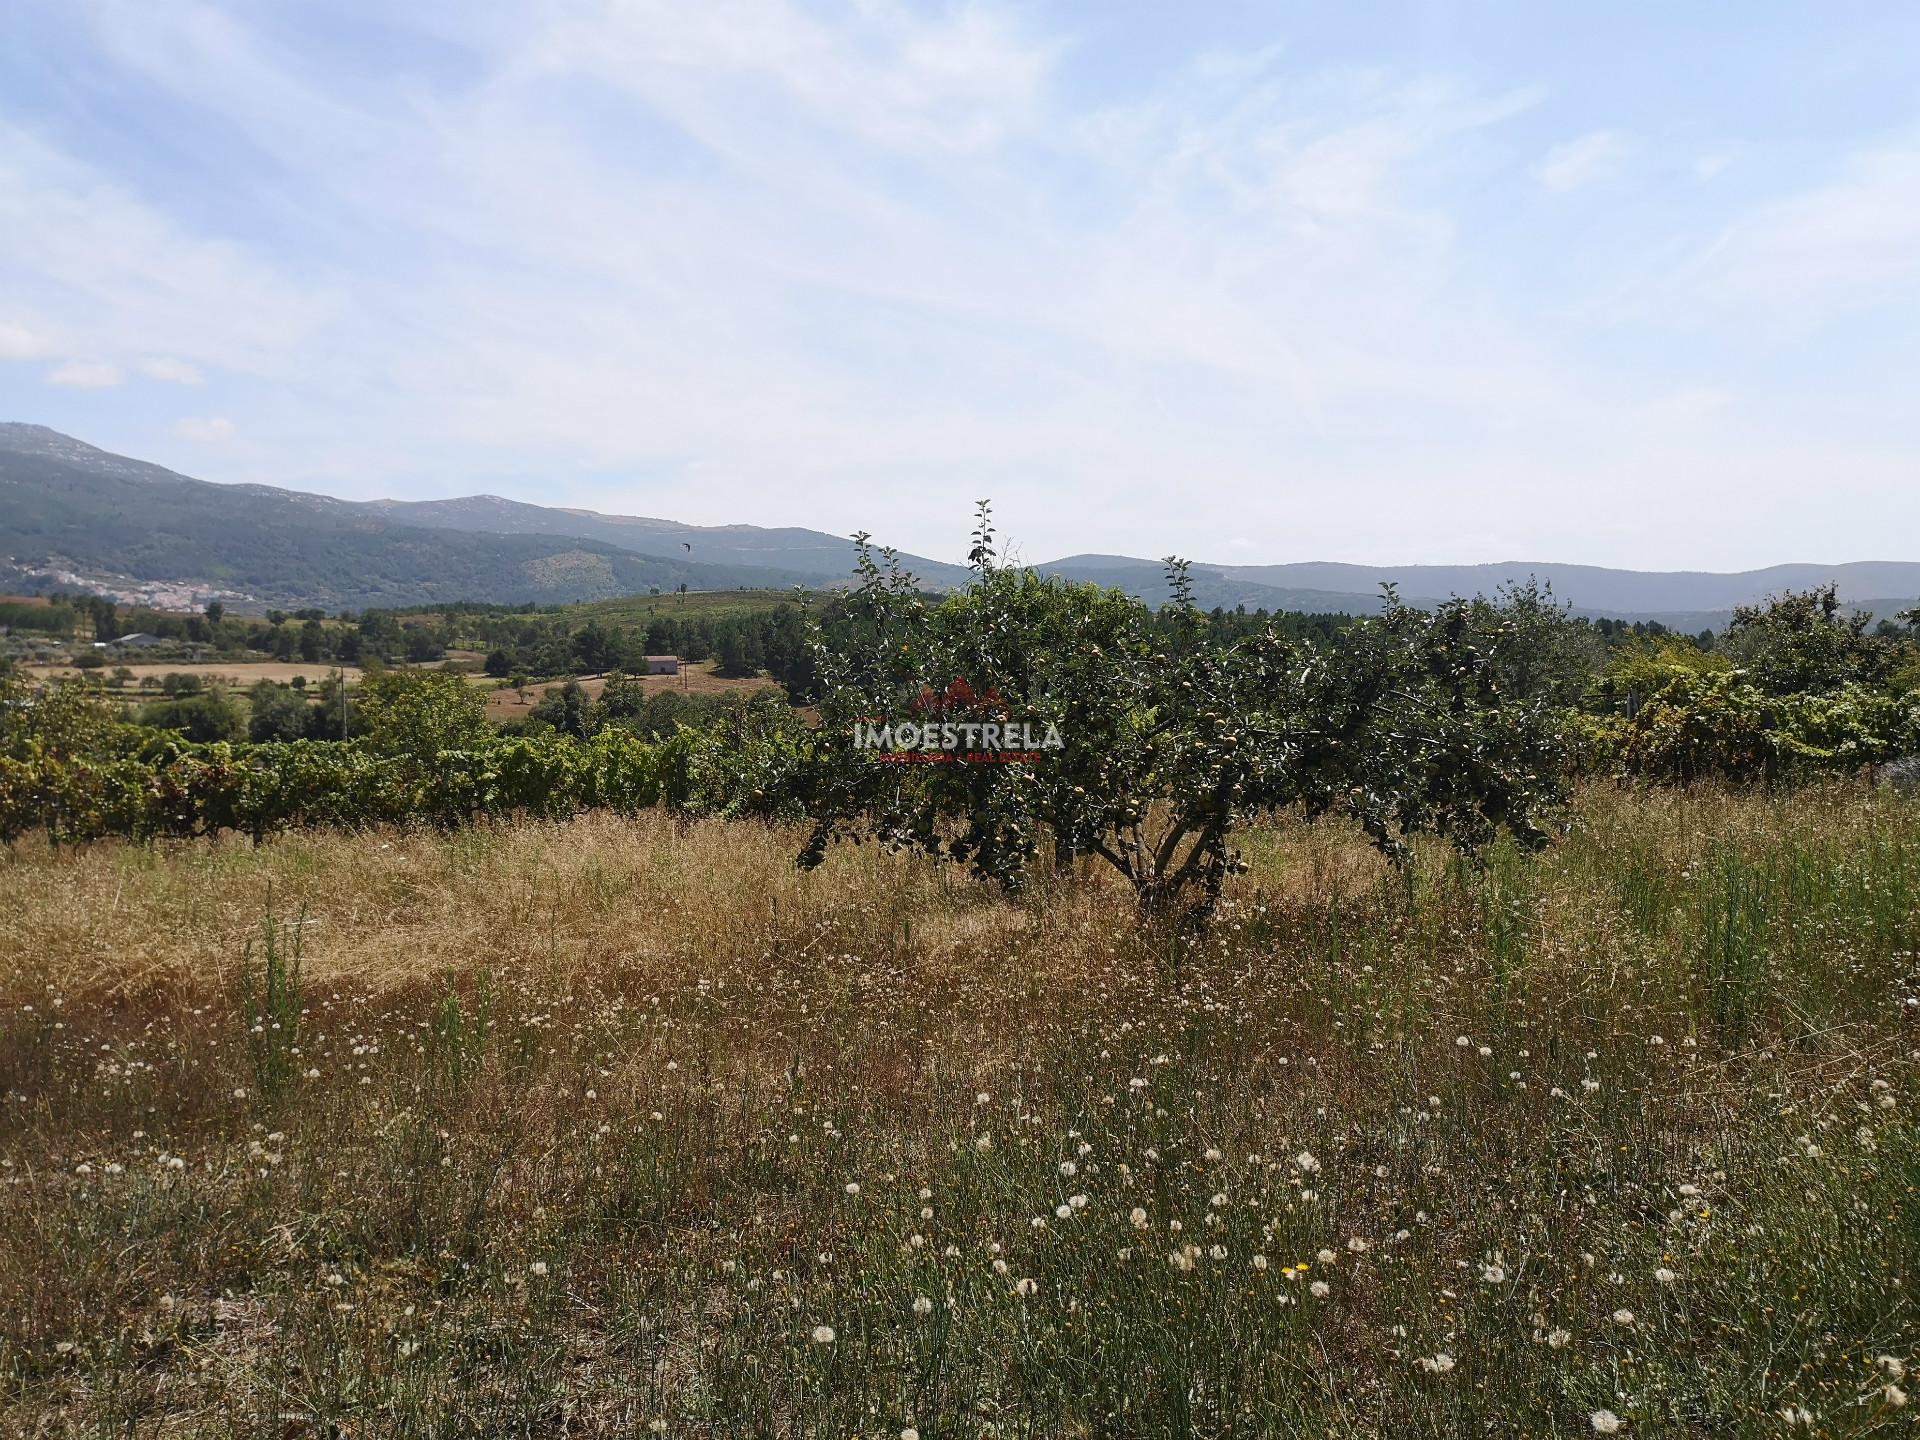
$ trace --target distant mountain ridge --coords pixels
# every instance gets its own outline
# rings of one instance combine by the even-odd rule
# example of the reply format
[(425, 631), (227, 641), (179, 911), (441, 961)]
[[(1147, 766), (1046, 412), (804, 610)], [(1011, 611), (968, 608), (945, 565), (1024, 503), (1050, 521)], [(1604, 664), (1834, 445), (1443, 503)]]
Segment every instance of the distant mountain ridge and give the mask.
[[(855, 549), (848, 538), (799, 527), (711, 526), (538, 505), (488, 494), (446, 500), (353, 502), (265, 485), (211, 483), (108, 452), (43, 426), (0, 421), (0, 579), (51, 566), (145, 581), (179, 580), (242, 591), (264, 605), (350, 607), (434, 604), (456, 601), (560, 603), (672, 589), (777, 588), (842, 584), (851, 575)], [(1884, 616), (1920, 603), (1920, 561), (1780, 565), (1744, 572), (1648, 572), (1548, 562), (1383, 566), (1330, 562), (1235, 565), (1195, 562), (1189, 570), (1198, 604), (1214, 607), (1361, 614), (1377, 612), (1381, 583), (1392, 583), (1414, 604), (1540, 578), (1580, 614), (1663, 623), (1686, 631), (1723, 625), (1734, 606), (1832, 581), (1845, 601)], [(1116, 588), (1156, 605), (1167, 597), (1162, 561), (1084, 553), (1034, 565), (1039, 572)], [(904, 554), (901, 563), (932, 589), (964, 582), (966, 567)]]
[[(824, 582), (844, 580), (853, 572), (854, 546), (848, 538), (796, 527), (770, 528), (748, 525), (701, 526), (661, 519), (608, 514), (582, 509), (537, 506), (491, 494), (436, 501), (375, 501), (368, 504), (406, 524), (458, 531), (577, 537), (647, 554), (672, 555), (677, 552), (708, 562), (781, 569), (810, 575)], [(917, 556), (902, 556), (902, 563), (923, 581), (936, 586), (958, 585), (966, 579), (966, 568)]]
[(780, 587), (815, 583), (811, 574), (770, 567), (711, 564), (674, 556), (653, 556), (579, 537), (469, 532), (395, 523), (377, 507), (263, 485), (218, 485), (104, 452), (42, 427), (0, 423), (0, 578), (61, 569), (85, 576), (184, 581), (245, 593), (264, 605), (358, 608), (474, 601), (560, 603), (676, 589)]
[[(1291, 609), (1312, 612), (1367, 614), (1379, 610), (1381, 584), (1392, 583), (1406, 602), (1428, 606), (1447, 596), (1485, 594), (1535, 578), (1551, 584), (1556, 597), (1584, 616), (1653, 621), (1688, 631), (1723, 626), (1736, 606), (1754, 603), (1787, 589), (1803, 590), (1833, 581), (1844, 602), (1886, 617), (1920, 602), (1920, 562), (1854, 562), (1831, 565), (1785, 564), (1742, 572), (1652, 572), (1540, 561), (1450, 565), (1363, 565), (1339, 562), (1303, 562), (1267, 565), (1191, 564), (1196, 600), (1205, 608)], [(1122, 589), (1155, 603), (1166, 596), (1163, 562), (1108, 555), (1077, 555), (1035, 567), (1045, 572)]]

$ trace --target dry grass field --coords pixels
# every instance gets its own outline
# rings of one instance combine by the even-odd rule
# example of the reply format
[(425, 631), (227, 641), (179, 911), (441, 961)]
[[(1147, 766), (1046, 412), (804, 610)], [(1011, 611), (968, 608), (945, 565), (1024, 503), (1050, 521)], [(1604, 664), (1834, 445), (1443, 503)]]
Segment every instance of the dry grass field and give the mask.
[[(133, 685), (147, 687), (156, 686), (167, 674), (191, 674), (238, 689), (266, 680), (284, 684), (301, 677), (310, 685), (316, 685), (343, 670), (350, 684), (357, 683), (360, 673), (358, 666), (274, 661), (242, 662), (225, 661), (202, 663), (177, 661), (171, 662), (126, 664), (125, 668), (133, 673)], [(85, 674), (101, 675), (101, 671), (85, 672), (70, 666), (40, 666), (23, 666), (28, 674), (38, 679), (71, 678)], [(110, 664), (109, 670), (120, 668)]]
[(1019, 903), (923, 862), (843, 850), (812, 875), (793, 870), (794, 833), (648, 814), (442, 833), (303, 834), (268, 843), (14, 851), (0, 868), (0, 1426), (27, 1435), (1420, 1436), (1911, 1434), (1905, 1371), (1919, 1360), (1920, 804), (1847, 788), (1781, 798), (1589, 792), (1570, 835), (1540, 859), (1500, 850), (1482, 873), (1430, 851), (1403, 882), (1343, 827), (1278, 823), (1256, 833), (1212, 935), (1187, 946), (1137, 924), (1128, 894), (1093, 877), (1047, 884)]

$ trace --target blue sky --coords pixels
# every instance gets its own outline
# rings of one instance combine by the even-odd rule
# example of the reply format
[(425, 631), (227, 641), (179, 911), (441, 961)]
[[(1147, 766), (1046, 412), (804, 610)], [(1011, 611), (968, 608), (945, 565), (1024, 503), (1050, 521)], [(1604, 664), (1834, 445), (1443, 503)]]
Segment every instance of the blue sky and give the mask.
[(477, 492), (694, 521), (865, 528), (915, 551), (957, 557), (974, 497), (986, 495), (1026, 559), (1088, 550), (1249, 562), (1549, 559), (1669, 569), (1920, 556), (1920, 7), (1909, 4), (919, 4), (782, 0), (337, 0), (0, 0), (0, 417), (37, 421), (201, 477), (409, 499)]

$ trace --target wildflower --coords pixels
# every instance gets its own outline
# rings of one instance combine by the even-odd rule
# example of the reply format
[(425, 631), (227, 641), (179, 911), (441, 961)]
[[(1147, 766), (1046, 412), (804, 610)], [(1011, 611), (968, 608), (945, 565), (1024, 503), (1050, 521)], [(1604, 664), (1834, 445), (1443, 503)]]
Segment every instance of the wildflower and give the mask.
[(1072, 1207), (1068, 1204), (1062, 1203), (1055, 1208), (1055, 1215), (1057, 1219), (1066, 1220), (1071, 1218), (1074, 1212)]
[(1309, 1287), (1310, 1293), (1316, 1298), (1326, 1298), (1330, 1293), (1330, 1287), (1326, 1281), (1314, 1280)]
[(1022, 1297), (1028, 1297), (1037, 1292), (1037, 1284), (1032, 1278), (1021, 1278), (1014, 1286), (1015, 1293)]
[(845, 1185), (844, 1190), (849, 1197), (856, 1197), (860, 1194), (861, 1186), (856, 1182), (850, 1182)]
[(1309, 1151), (1303, 1150), (1294, 1157), (1294, 1165), (1302, 1172), (1308, 1174), (1317, 1174), (1321, 1169), (1321, 1165)]
[(1582, 1090), (1587, 1093), (1593, 1093), (1598, 1091), (1601, 1087), (1599, 1080), (1590, 1077), (1582, 1078), (1581, 1084)]
[(1876, 1367), (1892, 1381), (1905, 1379), (1906, 1369), (1904, 1362), (1898, 1357), (1891, 1355), (1881, 1355), (1876, 1358)]
[(1059, 1163), (1058, 1172), (1062, 1177), (1071, 1178), (1077, 1173), (1077, 1167), (1074, 1161), (1069, 1160)]
[(911, 1425), (902, 1429), (900, 1433), (899, 1440), (919, 1440), (919, 1433), (917, 1429)]
[(1355, 1236), (1349, 1239), (1346, 1246), (1350, 1252), (1356, 1254), (1363, 1254), (1370, 1248), (1369, 1243), (1364, 1238)]
[(1148, 1214), (1144, 1208), (1136, 1206), (1130, 1212), (1129, 1220), (1135, 1229), (1147, 1229), (1149, 1221)]
[(1269, 1265), (1268, 1258), (1263, 1254), (1255, 1254), (1252, 1258), (1251, 1262), (1252, 1266), (1256, 1271), (1263, 1272), (1267, 1270)]
[(549, 1265), (543, 1261), (534, 1261), (528, 1267), (529, 1273), (536, 1278), (545, 1278), (549, 1272)]
[(1892, 1408), (1902, 1408), (1906, 1405), (1908, 1397), (1905, 1391), (1899, 1385), (1889, 1384), (1881, 1392), (1883, 1400)]
[(649, 1423), (649, 1431), (654, 1434), (665, 1434), (668, 1429), (668, 1422), (663, 1418), (657, 1417)]
[(1622, 1428), (1623, 1423), (1615, 1413), (1607, 1409), (1602, 1408), (1591, 1413), (1589, 1420), (1594, 1431), (1601, 1434), (1614, 1434)]
[(1210, 1163), (1218, 1163), (1223, 1157), (1221, 1151), (1213, 1147), (1209, 1147), (1204, 1152), (1203, 1159)]
[(1484, 1282), (1490, 1284), (1503, 1284), (1507, 1277), (1504, 1267), (1497, 1259), (1482, 1266), (1481, 1277)]
[(1421, 1369), (1429, 1373), (1445, 1374), (1455, 1368), (1454, 1357), (1444, 1352), (1438, 1352), (1434, 1356), (1421, 1358), (1418, 1363)]
[(1789, 1405), (1778, 1412), (1781, 1419), (1791, 1428), (1812, 1428), (1815, 1423), (1815, 1417), (1809, 1409), (1800, 1405)]
[(1663, 1266), (1655, 1269), (1653, 1273), (1656, 1281), (1665, 1286), (1670, 1286), (1677, 1282), (1678, 1277), (1675, 1271), (1667, 1267)]
[(1223, 1245), (1216, 1244), (1208, 1249), (1209, 1258), (1217, 1262), (1225, 1260), (1229, 1254)]
[(814, 1343), (823, 1345), (833, 1343), (837, 1337), (833, 1327), (825, 1324), (819, 1324), (812, 1329), (811, 1336)]
[(915, 1297), (912, 1307), (915, 1314), (921, 1316), (925, 1316), (931, 1313), (934, 1307), (931, 1298), (924, 1296)]
[(1565, 1348), (1570, 1342), (1572, 1338), (1571, 1333), (1563, 1328), (1556, 1328), (1547, 1334), (1545, 1343), (1552, 1349), (1557, 1350)]
[(1634, 1322), (1635, 1317), (1631, 1309), (1621, 1308), (1613, 1311), (1611, 1317), (1614, 1323), (1624, 1326), (1631, 1326)]

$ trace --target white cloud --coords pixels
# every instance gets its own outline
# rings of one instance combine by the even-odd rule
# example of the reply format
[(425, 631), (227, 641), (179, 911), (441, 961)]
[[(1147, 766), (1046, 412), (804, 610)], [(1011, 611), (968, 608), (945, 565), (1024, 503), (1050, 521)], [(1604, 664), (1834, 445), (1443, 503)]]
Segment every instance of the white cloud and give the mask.
[(204, 377), (199, 367), (177, 358), (161, 356), (145, 358), (138, 362), (136, 368), (145, 376), (156, 381), (197, 387), (203, 383)]
[(0, 320), (0, 360), (17, 360), (38, 358), (46, 353), (47, 346), (42, 337), (24, 324), (16, 321)]
[(1920, 137), (1900, 143), (1879, 146), (1849, 158), (1834, 179), (1769, 205), (1728, 228), (1704, 258), (1695, 276), (1707, 300), (1743, 307), (1762, 306), (1774, 317), (1795, 324), (1817, 323), (1852, 309), (1895, 301), (1911, 306), (1920, 295)]
[(546, 33), (534, 51), (539, 66), (588, 75), (646, 98), (704, 137), (716, 140), (734, 127), (721, 102), (752, 86), (770, 90), (809, 121), (886, 150), (962, 154), (991, 147), (1032, 124), (1056, 47), (1026, 37), (1006, 12), (978, 4), (927, 13), (893, 0), (869, 0), (827, 20), (788, 0), (708, 0), (694, 8), (668, 0), (628, 0), (620, 5), (561, 5), (565, 18)]
[(102, 389), (116, 387), (124, 382), (124, 374), (118, 366), (101, 361), (70, 361), (53, 368), (46, 377), (49, 384), (82, 389)]
[(1555, 146), (1549, 150), (1534, 171), (1536, 178), (1549, 189), (1560, 192), (1570, 192), (1613, 178), (1620, 173), (1631, 149), (1624, 136), (1614, 130), (1599, 130)]
[(323, 288), (287, 277), (274, 262), (227, 238), (197, 234), (118, 179), (8, 124), (0, 111), (0, 215), (0, 276), (33, 278), (33, 297), (42, 312), (59, 316), (62, 332), (71, 345), (123, 367), (141, 356), (166, 356), (176, 362), (257, 373), (279, 362), (324, 316), (332, 303)]
[(217, 444), (227, 442), (233, 438), (236, 428), (230, 419), (223, 417), (182, 418), (173, 425), (173, 432), (181, 438), (195, 442)]

